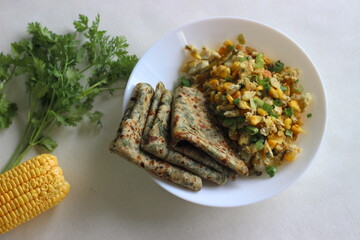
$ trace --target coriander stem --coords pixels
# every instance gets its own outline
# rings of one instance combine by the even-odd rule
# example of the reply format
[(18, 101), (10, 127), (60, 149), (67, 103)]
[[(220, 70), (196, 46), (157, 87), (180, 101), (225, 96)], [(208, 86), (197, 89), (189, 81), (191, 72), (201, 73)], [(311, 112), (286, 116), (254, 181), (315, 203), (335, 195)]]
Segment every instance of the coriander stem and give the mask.
[(92, 65), (90, 65), (84, 68), (84, 69), (80, 71), (80, 75), (81, 74), (92, 67), (94, 66)]
[(33, 145), (29, 144), (27, 144), (26, 147), (23, 148), (20, 153), (16, 158), (9, 168), (10, 169), (5, 170), (7, 171), (10, 170), (16, 166), (19, 165), (19, 164), (26, 153), (31, 149)]

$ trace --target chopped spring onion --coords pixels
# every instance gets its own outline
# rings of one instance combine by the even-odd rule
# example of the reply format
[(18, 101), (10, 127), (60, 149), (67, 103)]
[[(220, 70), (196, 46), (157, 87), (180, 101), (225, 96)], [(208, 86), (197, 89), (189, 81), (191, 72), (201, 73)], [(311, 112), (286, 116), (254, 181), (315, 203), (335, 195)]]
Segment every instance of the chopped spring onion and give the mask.
[(191, 80), (186, 78), (184, 76), (180, 78), (181, 84), (182, 86), (191, 87)]
[(238, 105), (240, 101), (240, 99), (236, 98), (234, 100), (233, 98), (233, 103), (234, 105)]
[(300, 93), (304, 91), (304, 87), (301, 85), (296, 88), (295, 89), (296, 91)]
[(284, 66), (284, 62), (283, 64), (279, 59), (277, 62), (276, 61), (274, 65), (271, 70), (273, 72), (275, 72), (279, 73), (283, 70)]
[(310, 114), (307, 114), (307, 118), (311, 118), (312, 117), (312, 113), (308, 113)]
[(275, 99), (274, 101), (274, 105), (277, 106), (281, 106), (282, 105), (282, 101), (279, 99)]
[(230, 45), (228, 48), (227, 52), (230, 52), (234, 50), (234, 45)]
[(255, 149), (260, 150), (262, 150), (264, 147), (264, 140), (263, 139), (259, 139), (254, 145)]
[(286, 131), (285, 129), (285, 135), (291, 138), (293, 137), (293, 132), (291, 130), (287, 129)]
[(266, 173), (271, 177), (273, 177), (277, 171), (277, 168), (274, 166), (269, 166), (265, 168)]
[(274, 106), (270, 104), (264, 102), (262, 106), (261, 106), (265, 111), (269, 113), (269, 115), (274, 117), (277, 118), (279, 117), (275, 114), (274, 114), (272, 110), (273, 110)]
[(268, 78), (264, 78), (266, 79), (263, 79), (259, 81), (259, 85), (264, 87), (264, 89), (268, 92), (271, 88), (270, 83), (270, 79)]
[(287, 90), (287, 87), (285, 86), (280, 86), (280, 89), (284, 92), (288, 91)]
[(226, 125), (224, 126), (229, 128), (235, 125), (235, 118), (224, 118), (223, 120), (223, 124)]
[(240, 116), (236, 118), (236, 122), (237, 124), (241, 124), (245, 122), (245, 117), (241, 116)]
[(239, 43), (243, 45), (243, 44), (247, 43), (246, 42), (245, 38), (243, 34), (238, 34), (237, 39)]
[(294, 114), (294, 111), (292, 107), (288, 107), (290, 108), (285, 108), (284, 111), (287, 116), (290, 117)]
[(251, 109), (257, 110), (256, 109), (257, 106), (253, 98), (250, 98), (250, 105)]
[(242, 58), (241, 57), (239, 61), (241, 62), (245, 62), (244, 61), (248, 60), (248, 57), (243, 57)]
[(258, 54), (257, 55), (255, 61), (255, 68), (258, 69), (263, 68), (265, 63), (265, 61), (263, 59), (263, 55), (264, 54), (260, 53)]
[(254, 82), (258, 82), (258, 77), (259, 79), (258, 75), (255, 74), (250, 77), (250, 81)]
[(264, 105), (264, 101), (260, 99), (254, 99), (255, 104), (259, 107), (262, 107)]
[(258, 133), (259, 131), (260, 130), (256, 127), (251, 126), (247, 126), (246, 128), (246, 132), (250, 134), (250, 135), (254, 135)]

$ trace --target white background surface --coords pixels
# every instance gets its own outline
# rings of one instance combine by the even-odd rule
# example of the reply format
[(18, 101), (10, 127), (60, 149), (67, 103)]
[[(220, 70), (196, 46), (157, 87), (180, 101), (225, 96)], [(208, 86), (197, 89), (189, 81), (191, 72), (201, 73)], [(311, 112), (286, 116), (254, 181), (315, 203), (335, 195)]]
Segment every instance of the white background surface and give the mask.
[[(302, 178), (289, 189), (268, 200), (244, 207), (223, 209), (205, 207), (186, 202), (173, 196), (158, 186), (141, 170), (116, 156), (109, 153), (108, 146), (115, 134), (121, 116), (122, 94), (118, 93), (114, 98), (101, 97), (95, 106), (104, 112), (103, 127), (100, 131), (81, 126), (74, 128), (62, 128), (54, 131), (60, 146), (54, 153), (58, 157), (66, 177), (72, 188), (67, 198), (58, 206), (6, 234), (0, 235), (0, 239), (8, 240), (47, 239), (195, 239), (360, 239), (360, 177), (359, 151), (360, 129), (358, 125), (360, 100), (358, 96), (360, 85), (359, 74), (360, 34), (359, 1), (216, 1), (212, 0), (202, 1), (101, 1), (20, 1), (0, 0), (0, 51), (9, 51), (9, 44), (23, 36), (28, 22), (39, 21), (55, 31), (64, 32), (72, 29), (72, 22), (81, 12), (93, 18), (98, 12), (102, 16), (101, 27), (113, 35), (125, 35), (130, 43), (130, 51), (140, 57), (156, 40), (169, 31), (187, 22), (211, 16), (234, 16), (250, 18), (272, 26), (287, 34), (303, 48), (317, 66), (326, 90), (328, 106), (328, 120), (327, 129), (323, 143), (314, 162)], [(20, 115), (9, 130), (0, 132), (0, 163), (2, 167), (14, 149), (23, 128), (24, 115)], [(15, 92), (10, 93), (16, 101), (24, 98)], [(26, 158), (34, 156), (36, 152), (29, 152)], [(19, 109), (25, 108), (25, 100)]]

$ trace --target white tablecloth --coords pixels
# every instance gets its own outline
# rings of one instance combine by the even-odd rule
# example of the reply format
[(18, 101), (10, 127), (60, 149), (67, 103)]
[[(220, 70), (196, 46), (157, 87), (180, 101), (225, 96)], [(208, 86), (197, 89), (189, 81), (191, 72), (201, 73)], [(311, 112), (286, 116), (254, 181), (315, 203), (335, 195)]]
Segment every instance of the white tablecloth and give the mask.
[[(302, 178), (287, 190), (270, 199), (248, 206), (224, 209), (204, 207), (181, 200), (162, 189), (140, 170), (108, 152), (109, 141), (113, 138), (121, 116), (122, 94), (118, 93), (114, 98), (97, 100), (96, 107), (104, 111), (103, 127), (100, 131), (81, 126), (77, 128), (63, 128), (55, 133), (60, 146), (54, 153), (61, 161), (61, 165), (72, 188), (67, 198), (59, 205), (36, 218), (1, 236), (2, 240), (49, 239), (57, 240), (68, 239), (84, 240), (113, 239), (360, 239), (360, 178), (359, 139), (360, 99), (357, 95), (360, 90), (360, 27), (360, 1), (355, 0), (347, 1), (284, 1), (238, 1), (234, 0), (178, 1), (123, 0), (103, 1), (94, 0), (80, 1), (64, 0), (60, 1), (44, 0), (33, 1), (21, 0), (1, 0), (0, 5), (0, 51), (9, 52), (9, 44), (24, 36), (27, 22), (38, 21), (56, 31), (65, 32), (72, 29), (72, 22), (81, 13), (93, 18), (98, 13), (102, 16), (101, 27), (113, 35), (125, 35), (130, 45), (130, 52), (141, 56), (156, 40), (169, 31), (190, 21), (213, 16), (235, 16), (253, 19), (273, 26), (293, 38), (310, 56), (320, 72), (327, 93), (328, 113), (328, 126), (322, 145), (314, 162)], [(26, 117), (21, 113), (10, 129), (0, 132), (0, 165), (4, 165), (19, 138), (23, 128), (21, 119)], [(14, 88), (12, 95), (19, 100), (25, 96), (17, 96)], [(29, 152), (25, 158), (33, 156), (36, 152)], [(26, 98), (19, 109), (25, 108)]]

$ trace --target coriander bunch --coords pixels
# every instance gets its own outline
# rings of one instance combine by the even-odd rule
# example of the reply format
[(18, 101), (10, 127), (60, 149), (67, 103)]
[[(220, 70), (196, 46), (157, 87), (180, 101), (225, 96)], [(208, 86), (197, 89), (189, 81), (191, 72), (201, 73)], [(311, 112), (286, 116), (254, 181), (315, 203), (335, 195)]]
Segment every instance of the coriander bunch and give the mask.
[(7, 82), (17, 75), (26, 75), (26, 86), (29, 102), (28, 115), (24, 134), (10, 159), (0, 173), (6, 172), (20, 163), (24, 155), (35, 145), (41, 146), (50, 151), (57, 147), (57, 142), (46, 133), (55, 125), (60, 126), (75, 126), (86, 116), (91, 122), (101, 125), (101, 112), (92, 110), (94, 98), (102, 92), (107, 91), (113, 92), (116, 88), (112, 87), (113, 83), (121, 81), (124, 87), (129, 76), (138, 59), (135, 55), (129, 55), (127, 51), (128, 44), (123, 36), (110, 37), (104, 30), (99, 30), (100, 19), (99, 14), (90, 24), (88, 17), (79, 14), (79, 19), (73, 23), (76, 31), (64, 35), (56, 34), (37, 22), (28, 24), (28, 31), (30, 38), (12, 44), (12, 54), (6, 55), (0, 54), (0, 128), (8, 127), (16, 111), (16, 105), (7, 100), (3, 90)]

